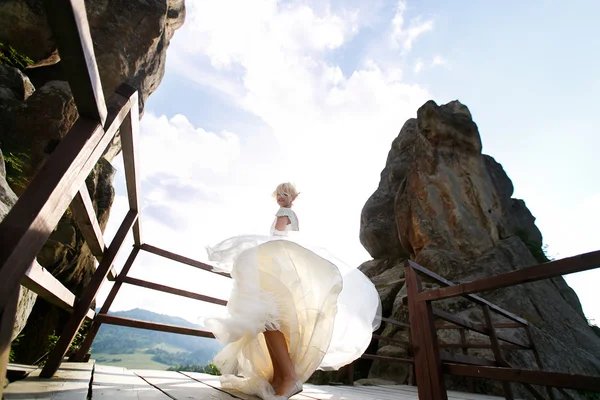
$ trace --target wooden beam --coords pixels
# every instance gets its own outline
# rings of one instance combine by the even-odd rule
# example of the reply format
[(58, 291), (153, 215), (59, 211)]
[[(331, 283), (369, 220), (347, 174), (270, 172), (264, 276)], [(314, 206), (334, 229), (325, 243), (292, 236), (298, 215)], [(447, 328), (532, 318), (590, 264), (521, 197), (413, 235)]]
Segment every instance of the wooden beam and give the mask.
[(563, 373), (543, 371), (536, 371), (502, 367), (472, 366), (453, 364), (444, 364), (444, 371), (452, 375), (467, 376), (504, 381), (524, 383), (535, 385), (578, 390), (584, 390), (596, 392), (600, 392), (600, 376), (578, 375)]
[(403, 322), (398, 321), (393, 319), (382, 317), (380, 317), (380, 320), (384, 322), (389, 323), (393, 325), (400, 326), (408, 328), (410, 328), (410, 324)]
[(176, 295), (219, 305), (226, 306), (228, 301), (219, 299), (208, 296), (171, 287), (147, 281), (141, 280), (136, 278), (124, 276), (124, 277), (118, 279), (124, 283), (159, 291)]
[[(531, 327), (527, 326), (525, 330), (528, 338), (530, 348), (531, 348), (534, 354), (535, 359), (539, 369), (542, 370), (544, 369), (543, 363), (540, 356), (539, 351), (538, 351), (534, 340), (531, 331)], [(546, 390), (550, 399), (553, 400), (555, 399), (554, 393), (550, 387), (546, 387)]]
[(396, 343), (403, 346), (412, 346), (412, 343), (409, 341), (391, 337), (387, 337), (373, 334), (372, 337), (373, 339), (381, 341), (385, 341), (393, 343)]
[(417, 276), (415, 270), (409, 264), (405, 264), (405, 282), (407, 290), (407, 297), (409, 313), (410, 329), (410, 333), (413, 346), (412, 347), (418, 393), (418, 397), (422, 399), (428, 399), (432, 398), (431, 389), (431, 385), (428, 373), (429, 369), (427, 359), (425, 355), (425, 346), (428, 344), (424, 342), (424, 337), (418, 315), (419, 311), (417, 307), (418, 303), (416, 299), (419, 292), (419, 288), (417, 282)]
[(130, 105), (130, 111), (123, 123), (120, 131), (124, 168), (129, 205), (130, 209), (138, 212), (138, 219), (133, 228), (134, 244), (139, 247), (142, 243), (141, 228), (141, 208), (139, 195), (140, 195), (139, 169), (138, 164), (136, 150), (138, 146), (139, 124), (138, 93), (134, 87), (126, 85), (121, 85), (116, 92), (129, 99)]
[[(439, 343), (439, 348), (460, 349), (492, 349), (491, 344), (481, 343), (470, 343), (464, 342), (466, 343)], [(511, 344), (501, 344), (500, 348), (504, 350), (530, 350), (519, 346)]]
[[(481, 305), (486, 304), (494, 311), (504, 316), (505, 317), (523, 325), (529, 325), (528, 321), (484, 299), (478, 296), (471, 294), (465, 296), (476, 303)], [(406, 263), (414, 269), (444, 285), (452, 287), (456, 286), (456, 284), (429, 270), (407, 259)], [(425, 291), (419, 295), (418, 301), (424, 301), (423, 293), (428, 293), (431, 291)]]
[[(483, 307), (483, 311), (488, 333), (492, 347), (492, 349), (496, 362), (500, 365), (507, 364), (502, 354), (496, 332), (493, 326), (493, 322), (489, 308), (486, 304)], [(514, 400), (514, 396), (511, 388), (509, 382), (502, 382), (503, 390), (506, 400)]]
[(85, 183), (84, 183), (73, 199), (70, 206), (71, 210), (79, 228), (83, 235), (93, 255), (100, 261), (105, 250), (105, 245), (103, 235), (97, 219), (89, 192)]
[(7, 367), (9, 359), (10, 350), (12, 341), (11, 341), (19, 297), (19, 287), (15, 287), (11, 293), (8, 293), (8, 300), (6, 306), (2, 309), (0, 309), (0, 387), (0, 398), (4, 398), (3, 393), (5, 380), (7, 372)]
[(424, 292), (419, 295), (419, 301), (432, 301), (444, 299), (462, 295), (469, 295), (474, 293), (494, 290), (510, 286), (527, 283), (593, 269), (600, 267), (600, 250), (563, 259), (523, 268), (494, 276), (477, 280), (458, 284), (450, 287), (430, 290)]
[(447, 351), (440, 351), (440, 357), (442, 361), (447, 362), (462, 364), (476, 365), (491, 366), (495, 366), (496, 364), (494, 361), (486, 358), (478, 357), (456, 353), (454, 354)]
[[(455, 324), (474, 331), (485, 335), (489, 337), (489, 332), (487, 328), (480, 327), (480, 325), (477, 325), (451, 314), (436, 308), (433, 308), (433, 314), (438, 317)], [(520, 347), (526, 349), (530, 348), (526, 345), (518, 342), (502, 334), (497, 333), (497, 338), (506, 342)]]
[(96, 318), (98, 322), (103, 323), (128, 327), (174, 333), (209, 338), (214, 338), (213, 333), (197, 329), (158, 323), (139, 320), (127, 318), (104, 314), (98, 314)]
[[(42, 298), (50, 303), (55, 305), (71, 313), (76, 302), (76, 296), (59, 281), (48, 271), (36, 262), (33, 262), (21, 281), (21, 285), (35, 292)], [(95, 314), (94, 310), (89, 309), (85, 318), (93, 319)]]
[[(525, 328), (527, 327), (523, 325), (518, 323), (495, 323), (494, 326), (497, 329), (521, 328)], [(436, 324), (436, 329), (461, 329), (461, 328), (453, 324), (445, 323), (447, 324)], [(487, 326), (484, 324), (476, 324), (474, 325), (482, 328), (484, 328)]]
[[(94, 319), (90, 327), (84, 340), (78, 350), (70, 356), (69, 361), (73, 361), (82, 362), (88, 353), (102, 323)], [(99, 312), (99, 314), (107, 314), (116, 296), (122, 285), (122, 280), (117, 279), (113, 285), (104, 303)], [(140, 250), (137, 246), (133, 248), (121, 271), (120, 276), (127, 276)]]
[(80, 116), (88, 118), (103, 126), (107, 118), (107, 112), (99, 72), (97, 67), (93, 44), (88, 23), (84, 0), (44, 0), (44, 4), (48, 22), (57, 45), (61, 60), (60, 64), (68, 80)]
[(111, 101), (113, 107), (107, 120), (108, 128), (105, 132), (100, 125), (88, 119), (80, 118), (53, 152), (0, 225), (0, 309), (7, 303), (7, 296), (18, 284), (49, 236), (77, 192), (112, 139), (122, 120), (128, 112), (129, 102), (120, 95), (115, 95)]
[[(100, 263), (103, 254), (106, 249), (102, 231), (99, 225), (89, 192), (85, 183), (84, 183), (73, 199), (70, 206), (74, 217), (79, 228), (83, 235), (86, 242), (92, 253)], [(108, 279), (112, 281), (116, 279), (116, 271), (112, 267), (109, 272)]]
[(137, 218), (137, 213), (130, 210), (125, 217), (114, 238), (107, 250), (95, 273), (92, 277), (65, 326), (57, 343), (51, 352), (44, 367), (39, 376), (46, 378), (52, 377), (59, 367), (84, 319), (86, 313), (94, 301), (101, 286), (108, 274), (110, 268), (114, 262), (120, 251), (127, 235), (131, 229)]
[(182, 263), (210, 272), (223, 276), (231, 278), (230, 274), (223, 272), (215, 271), (211, 265), (183, 256), (147, 244), (143, 244), (139, 247), (143, 250), (166, 258)]
[(393, 357), (368, 354), (367, 354), (366, 353), (362, 355), (359, 358), (366, 359), (395, 362), (414, 364), (414, 360), (409, 358), (405, 358)]
[(97, 219), (90, 195), (86, 184), (84, 183), (73, 199), (70, 206), (72, 212), (77, 224), (85, 239), (93, 255), (100, 261), (105, 250), (105, 245), (103, 235)]

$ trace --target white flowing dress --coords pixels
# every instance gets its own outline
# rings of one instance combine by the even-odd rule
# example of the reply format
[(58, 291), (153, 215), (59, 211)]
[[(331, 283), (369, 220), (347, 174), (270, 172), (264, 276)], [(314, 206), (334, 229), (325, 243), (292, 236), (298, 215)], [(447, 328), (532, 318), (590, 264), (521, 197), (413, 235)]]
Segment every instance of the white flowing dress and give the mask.
[(263, 333), (266, 330), (280, 330), (287, 341), (290, 356), (299, 379), (304, 383), (316, 369), (335, 370), (353, 361), (362, 355), (370, 343), (372, 332), (379, 327), (381, 312), (380, 298), (373, 284), (362, 272), (341, 262), (324, 249), (306, 244), (299, 235), (297, 215), (289, 208), (280, 208), (276, 216), (289, 216), (290, 222), (284, 232), (275, 230), (275, 220), (271, 228), (271, 236), (250, 235), (233, 237), (207, 249), (210, 260), (216, 263), (215, 269), (232, 273), (233, 285), (225, 315), (205, 319), (206, 326), (225, 347), (213, 360), (222, 374), (222, 386), (267, 399), (274, 397), (274, 391), (268, 382), (273, 377), (273, 369)]

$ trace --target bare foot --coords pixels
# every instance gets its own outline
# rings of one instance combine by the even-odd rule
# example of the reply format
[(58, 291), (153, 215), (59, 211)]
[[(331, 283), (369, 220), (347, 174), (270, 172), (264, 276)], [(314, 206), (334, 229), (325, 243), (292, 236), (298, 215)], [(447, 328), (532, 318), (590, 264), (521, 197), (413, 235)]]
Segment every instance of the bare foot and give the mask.
[(286, 396), (291, 397), (289, 396), (293, 393), (290, 393), (294, 388), (297, 382), (297, 378), (293, 377), (289, 377), (291, 378), (285, 378), (281, 379), (278, 387), (276, 390), (276, 395), (282, 396)]
[(282, 381), (278, 376), (274, 376), (269, 382), (269, 383), (275, 391), (276, 393)]

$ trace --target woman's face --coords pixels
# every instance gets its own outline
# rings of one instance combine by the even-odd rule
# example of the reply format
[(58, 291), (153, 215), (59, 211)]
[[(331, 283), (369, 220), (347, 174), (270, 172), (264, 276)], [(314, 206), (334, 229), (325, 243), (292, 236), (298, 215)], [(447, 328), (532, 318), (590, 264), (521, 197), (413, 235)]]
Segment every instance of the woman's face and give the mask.
[(280, 207), (290, 207), (293, 200), (293, 199), (290, 195), (282, 193), (277, 193), (277, 203), (278, 203)]

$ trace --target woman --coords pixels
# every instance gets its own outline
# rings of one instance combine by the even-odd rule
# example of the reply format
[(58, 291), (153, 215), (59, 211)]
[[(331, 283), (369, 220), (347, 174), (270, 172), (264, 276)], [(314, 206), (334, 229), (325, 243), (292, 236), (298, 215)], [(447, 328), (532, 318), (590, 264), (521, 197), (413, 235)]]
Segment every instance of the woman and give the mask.
[(273, 194), (280, 207), (271, 227), (271, 236), (240, 236), (228, 239), (208, 250), (211, 261), (217, 262), (219, 268), (232, 273), (233, 285), (225, 317), (208, 319), (205, 324), (226, 347), (213, 360), (221, 372), (223, 386), (266, 399), (286, 399), (302, 391), (302, 385), (316, 369), (335, 370), (360, 357), (370, 343), (372, 331), (378, 329), (381, 312), (379, 296), (372, 283), (359, 271), (342, 263), (323, 249), (306, 244), (298, 235), (299, 223), (292, 206), (299, 193), (290, 182), (278, 185)]

